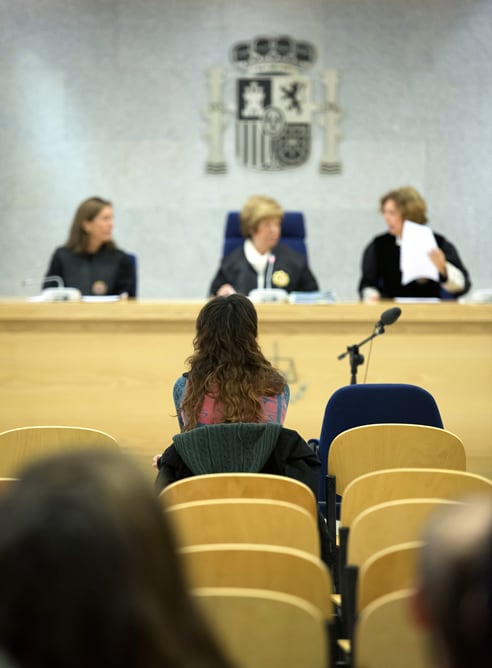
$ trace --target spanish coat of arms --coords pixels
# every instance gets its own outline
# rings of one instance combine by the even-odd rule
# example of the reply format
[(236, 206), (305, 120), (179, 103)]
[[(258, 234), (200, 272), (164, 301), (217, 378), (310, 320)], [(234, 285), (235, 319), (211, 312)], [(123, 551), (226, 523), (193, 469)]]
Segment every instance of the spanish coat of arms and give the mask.
[(320, 77), (325, 99), (317, 105), (313, 99), (313, 81), (303, 73), (316, 62), (316, 50), (312, 44), (285, 36), (273, 37), (261, 36), (249, 42), (241, 42), (234, 45), (231, 51), (231, 59), (239, 75), (235, 80), (235, 104), (227, 105), (224, 100), (224, 87), (231, 78), (222, 67), (211, 67), (207, 72), (209, 95), (208, 109), (204, 115), (207, 122), (206, 136), (209, 150), (206, 171), (213, 174), (226, 173), (227, 166), (224, 156), (223, 144), (228, 114), (235, 114), (235, 142), (237, 159), (246, 167), (266, 171), (285, 170), (303, 165), (311, 155), (312, 133), (312, 122), (315, 118), (323, 129), (323, 146), (320, 167), (321, 173), (330, 174), (340, 173), (341, 165), (338, 146), (341, 135), (338, 125), (341, 115), (336, 99), (339, 77), (338, 71), (333, 69), (325, 70)]

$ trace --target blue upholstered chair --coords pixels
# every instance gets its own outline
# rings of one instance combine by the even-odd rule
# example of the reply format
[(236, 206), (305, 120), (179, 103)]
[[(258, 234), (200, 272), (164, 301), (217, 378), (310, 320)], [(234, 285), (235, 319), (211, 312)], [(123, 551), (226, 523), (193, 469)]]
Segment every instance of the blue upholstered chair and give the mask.
[(330, 539), (330, 550), (335, 550), (336, 520), (338, 513), (334, 476), (327, 475), (328, 459), (328, 452), (333, 439), (343, 431), (368, 424), (396, 423), (409, 424), (418, 424), (443, 428), (441, 416), (434, 397), (420, 386), (401, 383), (369, 383), (364, 385), (349, 385), (340, 388), (333, 393), (326, 405), (318, 448), (318, 455), (321, 461), (321, 468), (319, 486), (319, 500), (320, 510), (326, 517)]
[[(302, 212), (290, 211), (292, 212), (285, 212), (282, 222), (281, 231), (281, 242), (304, 255), (307, 259), (307, 250), (305, 240), (305, 229), (304, 216)], [(245, 241), (240, 230), (239, 211), (230, 211), (227, 216), (225, 230), (223, 252), (224, 257)]]
[(439, 410), (435, 400), (429, 392), (419, 386), (408, 384), (390, 384), (355, 384), (342, 387), (333, 393), (326, 405), (318, 447), (318, 453), (321, 463), (319, 491), (319, 501), (320, 511), (326, 516), (329, 539), (330, 560), (333, 564), (334, 580), (338, 590), (339, 584), (339, 576), (336, 555), (336, 521), (338, 513), (335, 476), (327, 475), (328, 452), (332, 442), (338, 434), (354, 427), (371, 424), (394, 423), (425, 425), (443, 429), (443, 425)]
[(133, 267), (134, 273), (134, 295), (136, 298), (137, 294), (137, 283), (138, 271), (137, 273), (138, 268), (137, 257), (136, 255), (131, 253), (127, 253), (127, 254), (131, 261)]
[(443, 428), (443, 424), (436, 401), (428, 391), (416, 385), (387, 383), (389, 384), (357, 384), (341, 387), (331, 396), (326, 406), (319, 441), (318, 454), (322, 463), (319, 493), (319, 500), (326, 501), (326, 481), (328, 453), (331, 442), (341, 432), (355, 427), (368, 424), (395, 423), (418, 424)]

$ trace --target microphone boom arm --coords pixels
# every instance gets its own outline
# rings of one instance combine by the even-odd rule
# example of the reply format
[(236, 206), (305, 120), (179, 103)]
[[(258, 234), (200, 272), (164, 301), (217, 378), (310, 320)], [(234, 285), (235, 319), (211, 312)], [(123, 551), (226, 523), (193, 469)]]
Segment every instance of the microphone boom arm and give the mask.
[(350, 358), (351, 379), (350, 384), (356, 384), (357, 368), (360, 365), (364, 363), (364, 356), (359, 351), (360, 347), (385, 332), (385, 325), (393, 324), (401, 314), (401, 310), (398, 306), (384, 311), (379, 321), (375, 324), (375, 328), (372, 334), (359, 343), (348, 347), (344, 353), (338, 355), (337, 359), (339, 360), (344, 359), (348, 354)]
[(384, 333), (384, 326), (378, 323), (373, 333), (362, 341), (360, 343), (348, 346), (346, 351), (337, 357), (338, 360), (344, 359), (348, 354), (350, 357), (350, 363), (351, 377), (350, 384), (357, 384), (357, 368), (364, 363), (364, 356), (359, 352), (359, 348), (376, 337)]

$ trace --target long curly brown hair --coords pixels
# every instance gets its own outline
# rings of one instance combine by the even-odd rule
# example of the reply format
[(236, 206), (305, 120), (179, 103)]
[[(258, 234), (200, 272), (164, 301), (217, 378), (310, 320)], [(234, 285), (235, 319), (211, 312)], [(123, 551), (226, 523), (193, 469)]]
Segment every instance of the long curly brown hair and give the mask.
[(257, 341), (258, 327), (257, 313), (251, 301), (243, 295), (235, 294), (225, 297), (217, 297), (211, 300), (201, 309), (196, 322), (196, 335), (193, 342), (195, 353), (186, 360), (190, 367), (185, 396), (181, 408), (185, 417), (186, 431), (196, 427), (205, 395), (211, 395), (220, 406), (224, 422), (261, 422), (263, 418), (260, 396), (274, 396), (283, 391), (286, 382), (284, 377), (263, 355)]

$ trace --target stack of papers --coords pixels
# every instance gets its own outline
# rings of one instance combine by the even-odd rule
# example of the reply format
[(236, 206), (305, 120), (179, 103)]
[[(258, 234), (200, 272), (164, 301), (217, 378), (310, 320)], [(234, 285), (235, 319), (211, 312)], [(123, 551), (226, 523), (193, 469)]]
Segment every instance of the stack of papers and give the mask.
[(418, 279), (428, 279), (439, 282), (439, 273), (437, 268), (429, 258), (428, 253), (438, 246), (431, 229), (425, 225), (419, 224), (409, 221), (404, 221), (401, 239), (400, 254), (400, 269), (402, 273), (402, 284), (405, 285)]
[(326, 291), (298, 292), (296, 291), (289, 293), (289, 302), (297, 304), (333, 304), (336, 300), (334, 292), (328, 290)]

